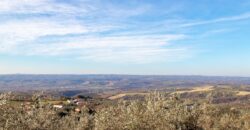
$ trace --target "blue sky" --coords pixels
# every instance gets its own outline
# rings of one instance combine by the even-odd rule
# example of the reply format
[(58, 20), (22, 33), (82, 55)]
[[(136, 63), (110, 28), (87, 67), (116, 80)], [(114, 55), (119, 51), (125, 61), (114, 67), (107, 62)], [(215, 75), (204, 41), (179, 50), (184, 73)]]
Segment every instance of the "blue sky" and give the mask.
[(0, 0), (0, 74), (13, 74), (17, 73), (32, 74), (155, 74), (178, 75), (210, 75), (233, 76), (250, 76), (250, 34), (250, 0), (153, 0), (10, 0)]

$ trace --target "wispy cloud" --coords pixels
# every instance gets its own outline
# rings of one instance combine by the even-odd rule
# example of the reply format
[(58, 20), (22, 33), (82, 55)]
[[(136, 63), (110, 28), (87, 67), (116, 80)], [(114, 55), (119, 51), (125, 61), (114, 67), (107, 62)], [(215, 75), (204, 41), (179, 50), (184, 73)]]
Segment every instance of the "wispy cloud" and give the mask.
[(0, 26), (0, 34), (3, 35), (9, 36), (16, 40), (20, 39), (21, 41), (24, 40), (33, 40), (38, 38), (39, 37), (49, 35), (65, 35), (75, 33), (83, 33), (88, 32), (88, 31), (87, 27), (81, 26), (83, 25), (77, 23), (73, 24), (71, 22), (71, 24), (60, 22), (56, 22), (40, 19), (33, 19), (35, 20), (30, 19), (29, 20), (15, 21), (8, 22), (6, 23), (2, 23)]
[[(76, 59), (97, 61), (120, 62), (128, 62), (143, 63), (164, 60), (162, 61), (167, 61), (171, 59), (187, 55), (187, 48), (183, 47), (169, 47), (173, 46), (170, 42), (184, 39), (186, 36), (182, 34), (170, 34), (166, 33), (162, 34), (135, 34), (140, 31), (141, 25), (134, 27), (134, 31), (127, 33), (123, 33), (128, 27), (134, 25), (129, 25), (128, 19), (131, 17), (140, 15), (148, 11), (151, 7), (147, 4), (137, 5), (133, 7), (125, 6), (120, 7), (109, 3), (102, 5), (98, 2), (94, 3), (90, 1), (83, 1), (78, 4), (63, 2), (59, 2), (52, 0), (14, 0), (12, 1), (4, 0), (0, 2), (0, 14), (31, 14), (31, 17), (19, 18), (14, 17), (11, 19), (6, 21), (0, 22), (0, 53), (23, 55), (58, 56), (62, 56), (69, 55)], [(34, 13), (39, 14), (48, 14), (48, 17), (39, 17), (33, 16)]]
[(180, 40), (186, 37), (183, 35), (159, 35), (151, 36), (153, 35), (147, 36), (143, 35), (143, 36), (138, 35), (136, 36), (100, 36), (102, 37), (97, 36), (77, 37), (73, 39), (63, 42), (43, 43), (45, 44), (28, 43), (20, 45), (16, 48), (12, 48), (16, 54), (33, 55), (54, 56), (71, 55), (78, 59), (93, 60), (91, 61), (101, 62), (105, 61), (110, 62), (122, 62), (143, 63), (155, 61), (161, 61), (159, 60), (168, 61), (173, 60), (173, 58), (178, 59), (185, 56), (189, 49), (182, 47), (172, 47), (171, 42), (176, 40)]
[(238, 15), (234, 16), (224, 17), (219, 18), (210, 20), (200, 21), (188, 23), (182, 24), (181, 27), (188, 27), (200, 25), (211, 24), (224, 22), (235, 21), (241, 20), (250, 19), (250, 12), (246, 13), (245, 13)]
[(1, 0), (0, 3), (0, 13), (12, 13), (25, 14), (30, 13), (28, 14), (39, 13), (63, 13), (64, 15), (71, 14), (89, 12), (87, 11), (91, 8), (87, 6), (86, 6), (83, 8), (78, 8), (74, 6), (68, 4), (57, 2), (53, 0), (10, 0), (12, 1), (6, 0)]
[[(148, 0), (144, 1), (138, 0), (45, 0), (0, 0), (0, 56), (5, 57), (0, 60), (1, 64), (7, 60), (24, 59), (29, 62), (22, 64), (25, 66), (30, 63), (46, 59), (50, 59), (49, 64), (60, 66), (61, 62), (57, 64), (60, 60), (71, 60), (70, 64), (78, 63), (83, 64), (88, 63), (85, 67), (90, 69), (103, 64), (107, 64), (114, 67), (120, 63), (135, 67), (132, 72), (142, 66), (134, 64), (141, 64), (150, 69), (151, 65), (156, 65), (163, 69), (167, 66), (183, 66), (182, 70), (187, 69), (191, 66), (197, 70), (203, 66), (211, 67), (211, 65), (217, 65), (216, 60), (218, 55), (224, 55), (222, 59), (227, 59), (230, 51), (223, 51), (220, 47), (228, 48), (236, 52), (246, 46), (234, 48), (233, 42), (238, 42), (239, 37), (239, 44), (247, 43), (247, 37), (250, 18), (249, 5), (243, 2), (227, 1), (221, 1), (216, 4), (210, 2), (198, 1), (177, 1), (173, 0), (163, 1)], [(9, 68), (6, 62), (3, 69), (0, 63), (0, 72)], [(70, 68), (75, 68), (70, 65), (66, 65), (61, 69)], [(221, 8), (222, 3), (226, 3), (225, 8)], [(76, 72), (82, 69), (80, 65)], [(96, 70), (106, 70), (104, 67)], [(55, 67), (49, 66), (46, 68), (57, 68)], [(132, 70), (130, 68), (123, 71)], [(211, 60), (205, 59), (211, 57)], [(12, 59), (7, 57), (15, 57)], [(39, 60), (32, 60), (36, 58)], [(184, 64), (179, 65), (180, 62)]]
[(12, 21), (5, 23), (1, 23), (0, 26), (0, 51), (3, 52), (9, 52), (13, 53), (15, 51), (11, 49), (17, 48), (20, 46), (24, 46), (33, 41), (32, 45), (33, 44), (36, 44), (36, 40), (41, 37), (45, 36), (56, 35), (65, 35), (83, 33), (87, 33), (89, 30), (85, 27), (79, 24), (71, 24), (60, 22), (54, 22), (46, 20), (40, 19), (36, 19), (34, 20), (30, 19), (28, 20), (24, 20), (20, 21), (20, 20), (16, 21)]
[[(201, 25), (248, 19), (250, 18), (250, 13), (246, 13), (235, 16), (223, 17), (210, 20), (204, 20), (193, 22), (185, 22), (191, 20), (179, 19), (163, 19), (155, 23), (150, 23), (144, 24), (143, 20), (133, 20), (134, 16), (140, 16), (150, 11), (153, 7), (148, 4), (136, 4), (132, 7), (126, 6), (118, 6), (108, 2), (104, 4), (99, 1), (95, 2), (87, 0), (78, 2), (80, 4), (51, 0), (15, 0), (11, 1), (5, 0), (0, 1), (0, 15), (11, 14), (28, 15), (28, 17), (20, 18), (12, 17), (12, 19), (0, 21), (0, 53), (24, 55), (44, 55), (63, 56), (68, 55), (78, 59), (99, 61), (128, 62), (140, 62), (167, 61), (179, 57), (185, 57), (191, 54), (188, 45), (179, 46), (174, 44), (176, 41), (183, 40), (188, 37), (185, 33), (176, 31), (176, 29), (196, 26)], [(35, 15), (33, 14), (46, 14), (45, 16)], [(209, 32), (213, 34), (218, 32)]]

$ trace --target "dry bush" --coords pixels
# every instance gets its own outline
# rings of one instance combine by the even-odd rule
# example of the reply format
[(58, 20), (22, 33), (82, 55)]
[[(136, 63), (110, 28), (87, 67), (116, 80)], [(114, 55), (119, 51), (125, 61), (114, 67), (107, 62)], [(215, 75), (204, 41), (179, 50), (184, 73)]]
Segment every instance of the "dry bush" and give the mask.
[(249, 124), (249, 114), (227, 107), (220, 107), (206, 103), (199, 104), (185, 100), (181, 100), (176, 97), (172, 97), (168, 98), (163, 94), (155, 93), (147, 97), (145, 101), (120, 101), (117, 105), (102, 109), (98, 112), (95, 118), (95, 130), (116, 130), (139, 129), (150, 130), (154, 129), (161, 130), (209, 130), (213, 129), (216, 130), (226, 130), (224, 129), (232, 130), (241, 129), (246, 130), (250, 129)]
[(197, 109), (195, 103), (191, 110), (187, 105), (184, 101), (182, 101), (175, 97), (170, 99), (165, 96), (165, 95), (157, 93), (153, 93), (144, 101), (119, 102), (116, 106), (110, 106), (109, 108), (105, 108), (98, 112), (95, 119), (95, 125), (97, 130), (101, 129), (105, 130), (110, 129), (150, 129), (167, 129), (171, 130), (182, 129), (200, 129), (197, 123), (200, 113)]
[[(128, 100), (130, 101), (121, 100), (114, 104), (98, 109), (95, 114), (89, 114), (89, 108), (83, 107), (80, 114), (72, 111), (73, 110), (61, 110), (59, 111), (54, 109), (49, 105), (41, 105), (37, 97), (33, 98), (35, 103), (31, 110), (25, 110), (25, 108), (21, 106), (17, 107), (12, 107), (7, 104), (0, 106), (0, 130), (74, 130), (88, 130), (92, 129), (97, 130), (135, 130), (139, 129), (148, 130), (226, 130), (250, 130), (250, 117), (249, 110), (238, 109), (234, 109), (230, 107), (214, 105), (206, 102), (198, 103), (191, 100), (184, 100), (175, 95), (170, 96), (166, 94), (156, 92), (149, 95), (143, 100)], [(6, 95), (1, 97), (5, 97), (1, 99), (8, 99)]]

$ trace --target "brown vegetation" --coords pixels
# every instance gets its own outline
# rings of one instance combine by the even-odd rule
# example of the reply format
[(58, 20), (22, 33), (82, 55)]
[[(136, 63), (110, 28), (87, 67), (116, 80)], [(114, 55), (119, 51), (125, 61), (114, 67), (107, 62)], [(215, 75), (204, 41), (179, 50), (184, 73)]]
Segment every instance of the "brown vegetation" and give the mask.
[(68, 129), (77, 130), (89, 129), (98, 130), (133, 130), (138, 129), (151, 130), (155, 129), (160, 130), (208, 130), (212, 129), (217, 130), (234, 130), (238, 129), (245, 130), (250, 130), (250, 112), (249, 108), (236, 108), (235, 106), (223, 105), (218, 105), (212, 104), (207, 100), (199, 102), (192, 100), (179, 98), (178, 95), (171, 95), (164, 93), (155, 92), (155, 93), (148, 94), (144, 100), (120, 100), (112, 104), (91, 108), (87, 106), (83, 106), (80, 108), (68, 104), (62, 109), (56, 109), (51, 106), (53, 105), (41, 103), (35, 95), (32, 102), (25, 104), (31, 106), (27, 109), (26, 105), (16, 106), (9, 104), (9, 100), (10, 94), (2, 94), (0, 100), (6, 102), (0, 106), (0, 129), (5, 130), (70, 130)]

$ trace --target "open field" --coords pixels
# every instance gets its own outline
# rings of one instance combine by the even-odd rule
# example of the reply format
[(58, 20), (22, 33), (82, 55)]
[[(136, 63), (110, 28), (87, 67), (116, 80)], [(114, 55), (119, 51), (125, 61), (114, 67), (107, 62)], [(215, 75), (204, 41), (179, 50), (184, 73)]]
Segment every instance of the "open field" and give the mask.
[[(177, 91), (170, 94), (179, 94), (186, 93), (201, 92), (205, 92), (214, 90), (214, 86), (202, 86), (200, 87), (189, 88), (191, 89), (189, 90), (182, 91), (184, 90)], [(142, 93), (128, 92), (124, 93), (121, 93), (108, 97), (108, 99), (113, 100), (121, 98), (127, 96), (137, 96), (135, 95), (144, 96), (151, 94), (149, 93), (145, 93), (147, 92)]]
[(151, 94), (149, 93), (120, 93), (122, 94), (113, 95), (115, 96), (108, 97), (108, 99), (113, 100), (121, 98), (127, 96), (133, 96), (138, 95), (145, 96)]
[(242, 96), (250, 95), (250, 92), (248, 91), (237, 91), (237, 94), (235, 95)]
[(214, 90), (214, 86), (200, 86), (202, 87), (197, 87), (191, 88), (191, 90), (178, 91), (177, 89), (177, 91), (172, 93), (173, 94), (177, 94), (188, 93), (199, 92), (203, 92), (210, 91)]

